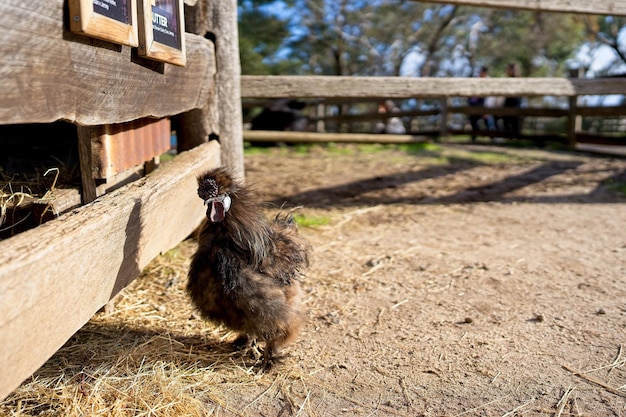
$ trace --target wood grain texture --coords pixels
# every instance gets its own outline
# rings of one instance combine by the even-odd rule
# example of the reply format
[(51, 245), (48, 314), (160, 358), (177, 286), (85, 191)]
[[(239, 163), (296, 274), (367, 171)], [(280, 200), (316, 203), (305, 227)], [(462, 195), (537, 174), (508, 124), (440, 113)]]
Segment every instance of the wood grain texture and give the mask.
[(184, 239), (197, 227), (204, 215), (204, 207), (196, 192), (196, 177), (201, 171), (217, 166), (220, 162), (220, 145), (212, 141), (180, 155), (147, 177), (97, 199), (93, 202), (34, 229), (0, 242), (0, 338), (2, 345), (0, 356), (3, 371), (0, 375), (0, 398), (4, 398), (60, 348), (93, 314), (136, 277), (149, 261), (159, 254), (168, 250)]
[(626, 94), (626, 78), (596, 79), (540, 78), (485, 78), (383, 77), (317, 76), (247, 76), (241, 76), (241, 97), (246, 98), (272, 98), (283, 97), (306, 98), (322, 97), (331, 98), (424, 98), (486, 96), (540, 96), (551, 95), (560, 96), (620, 94)]
[(0, 63), (3, 91), (0, 97), (0, 123), (45, 123), (57, 120), (65, 120), (83, 125), (114, 124), (146, 117), (164, 117), (203, 107), (214, 92), (216, 67), (213, 42), (201, 36), (187, 34), (187, 66), (183, 68), (138, 57), (130, 47), (118, 45), (71, 33), (64, 21), (63, 0), (44, 0), (36, 2), (26, 2), (18, 0), (5, 0), (0, 3), (0, 56), (5, 57)]
[(626, 15), (626, 1), (622, 0), (428, 0), (432, 3), (438, 3), (485, 7), (529, 10), (538, 11), (561, 12), (589, 14), (620, 15)]

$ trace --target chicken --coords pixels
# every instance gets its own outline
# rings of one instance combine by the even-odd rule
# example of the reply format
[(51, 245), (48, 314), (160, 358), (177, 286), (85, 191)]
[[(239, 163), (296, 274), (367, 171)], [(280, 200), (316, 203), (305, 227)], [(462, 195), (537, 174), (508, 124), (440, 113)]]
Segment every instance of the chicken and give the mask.
[(299, 278), (303, 269), (309, 265), (310, 244), (299, 235), (293, 217), (289, 214), (277, 215), (273, 221), (268, 221), (263, 214), (262, 207), (251, 190), (235, 178), (228, 169), (221, 167), (208, 171), (198, 177), (198, 194), (207, 206), (206, 218), (198, 233), (198, 248), (192, 259), (187, 287), (188, 294), (203, 318), (226, 327), (239, 333), (234, 345), (244, 346), (255, 341), (264, 342), (263, 362), (268, 370), (279, 358), (280, 350), (299, 336), (303, 323)]

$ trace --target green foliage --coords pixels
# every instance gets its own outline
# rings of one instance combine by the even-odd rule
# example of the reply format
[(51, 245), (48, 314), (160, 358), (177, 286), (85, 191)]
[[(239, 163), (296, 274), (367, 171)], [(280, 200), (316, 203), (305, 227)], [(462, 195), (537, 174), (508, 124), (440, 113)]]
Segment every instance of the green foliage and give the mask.
[(298, 225), (298, 226), (302, 227), (311, 228), (316, 228), (330, 224), (330, 218), (327, 216), (309, 216), (302, 214), (296, 213), (294, 215), (294, 219)]
[(259, 147), (255, 146), (248, 142), (244, 142), (244, 156), (250, 155), (269, 154), (270, 152), (270, 148)]

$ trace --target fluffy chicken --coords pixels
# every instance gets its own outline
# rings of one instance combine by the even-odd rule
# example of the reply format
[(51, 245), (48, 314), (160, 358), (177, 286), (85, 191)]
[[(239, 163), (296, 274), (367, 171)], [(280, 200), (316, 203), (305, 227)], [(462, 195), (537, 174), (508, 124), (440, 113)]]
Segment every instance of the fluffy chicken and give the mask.
[(310, 246), (298, 233), (294, 219), (290, 214), (277, 216), (273, 221), (266, 220), (259, 201), (248, 187), (236, 179), (228, 169), (222, 167), (208, 171), (198, 177), (198, 196), (207, 204), (206, 218), (198, 233), (198, 248), (192, 259), (187, 287), (188, 294), (203, 318), (225, 326), (239, 333), (235, 345), (243, 346), (254, 341), (266, 343), (262, 359), (267, 369), (279, 358), (280, 350), (298, 337), (303, 323), (299, 279), (302, 269), (309, 265)]

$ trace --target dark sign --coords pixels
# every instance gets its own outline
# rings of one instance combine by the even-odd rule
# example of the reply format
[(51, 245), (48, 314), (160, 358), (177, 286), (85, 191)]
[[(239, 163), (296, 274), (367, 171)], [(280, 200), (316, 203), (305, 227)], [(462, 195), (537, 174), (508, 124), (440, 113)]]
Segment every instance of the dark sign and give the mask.
[(154, 41), (177, 49), (181, 49), (180, 34), (178, 22), (178, 9), (176, 1), (183, 1), (181, 0), (156, 0), (152, 6), (152, 15), (153, 35)]
[(129, 6), (127, 0), (93, 0), (93, 4), (94, 12), (105, 16), (125, 24), (132, 24), (130, 16), (130, 11)]

